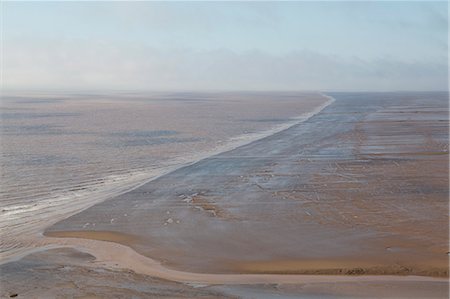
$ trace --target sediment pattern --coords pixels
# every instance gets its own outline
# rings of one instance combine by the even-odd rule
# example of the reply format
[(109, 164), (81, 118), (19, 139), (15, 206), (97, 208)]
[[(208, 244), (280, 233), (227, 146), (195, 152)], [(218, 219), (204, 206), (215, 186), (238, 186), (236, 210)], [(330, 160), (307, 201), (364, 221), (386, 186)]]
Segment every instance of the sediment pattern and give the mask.
[(46, 233), (70, 236), (64, 232), (86, 232), (85, 237), (97, 239), (104, 232), (136, 236), (132, 241), (111, 240), (131, 247), (140, 253), (158, 260), (170, 267), (186, 271), (216, 273), (394, 274), (412, 274), (434, 276), (448, 276), (448, 134), (447, 93), (341, 93), (332, 95), (337, 101), (305, 122), (273, 135), (228, 152), (205, 159), (195, 164), (175, 171), (128, 193), (92, 207), (51, 227)]

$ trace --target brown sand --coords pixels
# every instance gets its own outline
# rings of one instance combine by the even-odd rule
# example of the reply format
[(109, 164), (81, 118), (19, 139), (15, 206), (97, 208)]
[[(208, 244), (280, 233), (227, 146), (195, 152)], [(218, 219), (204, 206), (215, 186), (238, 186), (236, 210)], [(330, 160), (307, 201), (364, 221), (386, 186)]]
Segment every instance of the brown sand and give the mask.
[[(448, 277), (448, 269), (442, 265), (442, 261), (438, 259), (434, 260), (430, 259), (423, 261), (416, 261), (408, 267), (394, 262), (390, 267), (386, 267), (385, 261), (379, 257), (375, 257), (371, 259), (350, 257), (343, 257), (339, 259), (335, 258), (324, 258), (320, 259), (255, 261), (251, 262), (237, 262), (229, 266), (237, 272), (243, 274), (304, 274), (327, 275), (361, 275), (365, 274), (374, 275), (417, 275), (441, 277)], [(46, 232), (44, 236), (55, 238), (66, 238), (85, 239), (118, 243), (131, 248), (135, 247), (136, 243), (139, 242), (139, 237), (122, 233), (103, 231), (56, 231), (52, 232)], [(409, 258), (414, 259), (414, 255)]]
[(129, 270), (111, 269), (100, 267), (96, 264), (95, 259), (92, 255), (84, 253), (72, 248), (58, 248), (34, 253), (18, 261), (0, 266), (1, 275), (0, 280), (0, 298), (46, 298), (112, 298), (202, 298), (206, 299), (231, 298), (237, 298), (234, 296), (227, 296), (223, 292), (201, 288), (135, 273)]
[[(428, 94), (429, 100), (423, 102), (423, 95), (390, 94), (385, 98), (375, 93), (363, 106), (358, 97), (340, 99), (306, 123), (237, 149), (205, 160), (174, 172), (124, 195), (95, 206), (50, 228), (47, 232), (57, 232), (82, 231), (112, 231), (140, 236), (134, 243), (121, 242), (143, 255), (161, 261), (165, 266), (187, 272), (218, 273), (384, 274), (403, 275), (448, 276), (448, 116), (444, 108), (447, 98)], [(94, 223), (96, 228), (84, 228), (85, 223)]]
[[(369, 113), (356, 100), (342, 101), (305, 126), (298, 126), (260, 141), (174, 172), (124, 195), (93, 207), (51, 227), (38, 242), (37, 247), (67, 246), (75, 247), (96, 257), (96, 266), (114, 269), (130, 269), (134, 272), (175, 281), (203, 284), (291, 284), (378, 283), (385, 285), (397, 283), (439, 284), (439, 292), (448, 285), (448, 124), (448, 115), (442, 112), (442, 100), (426, 102), (435, 107), (425, 108), (421, 97), (410, 99), (397, 94), (398, 98), (377, 100)], [(83, 227), (86, 222), (96, 222), (95, 231)], [(185, 202), (186, 195), (194, 198)]]
[[(292, 283), (331, 282), (392, 281), (410, 281), (448, 282), (448, 278), (438, 278), (418, 276), (364, 275), (351, 276), (347, 275), (298, 275), (294, 274), (290, 275), (280, 274), (209, 274), (186, 272), (171, 269), (167, 268), (160, 263), (145, 256), (141, 255), (129, 247), (117, 243), (81, 238), (62, 238), (44, 237), (41, 242), (41, 247), (58, 245), (65, 247), (74, 247), (79, 249), (96, 257), (96, 266), (105, 267), (111, 269), (128, 269), (140, 274), (144, 274), (154, 277), (161, 278), (173, 281), (200, 284), (248, 284), (279, 283), (288, 284)], [(114, 238), (122, 239), (124, 236), (115, 236)], [(93, 236), (89, 234), (86, 236)]]
[[(16, 295), (20, 298), (195, 298), (336, 298), (448, 298), (448, 291), (446, 282), (438, 279), (424, 279), (420, 280), (409, 277), (399, 279), (388, 277), (378, 277), (370, 281), (355, 280), (338, 282), (329, 276), (318, 276), (319, 279), (312, 280), (307, 277), (301, 283), (289, 284), (260, 284), (254, 285), (238, 284), (212, 285), (179, 283), (140, 274), (133, 271), (117, 269), (116, 265), (112, 267), (104, 267), (91, 255), (72, 248), (58, 248), (34, 253), (19, 261), (0, 266), (2, 273), (0, 280), (0, 297), (9, 298)], [(117, 250), (104, 244), (97, 244), (97, 246), (105, 246), (105, 250)], [(88, 246), (80, 239), (76, 240), (80, 242), (77, 246)], [(246, 276), (238, 275), (245, 284)], [(125, 254), (117, 251), (118, 254)], [(72, 242), (70, 246), (75, 246)]]
[(114, 232), (104, 231), (70, 231), (66, 232), (49, 232), (44, 234), (49, 237), (70, 238), (79, 238), (104, 241), (114, 242), (130, 246), (132, 244), (136, 242), (140, 237), (132, 235)]

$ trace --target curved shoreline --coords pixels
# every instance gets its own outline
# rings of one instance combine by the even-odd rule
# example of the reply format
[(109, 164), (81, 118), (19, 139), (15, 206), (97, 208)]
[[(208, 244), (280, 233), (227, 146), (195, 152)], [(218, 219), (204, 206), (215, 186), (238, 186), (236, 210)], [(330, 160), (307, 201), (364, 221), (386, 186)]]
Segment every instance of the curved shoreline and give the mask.
[[(408, 275), (413, 276), (444, 278), (448, 278), (448, 269), (434, 264), (430, 264), (426, 266), (414, 263), (409, 265), (397, 264), (389, 265), (377, 263), (377, 260), (363, 259), (353, 259), (349, 257), (334, 258), (317, 260), (299, 259), (301, 260), (274, 260), (258, 262), (240, 261), (236, 261), (234, 266), (230, 268), (226, 272), (202, 271), (190, 271), (182, 268), (181, 265), (173, 264), (167, 265), (159, 262), (159, 256), (151, 256), (141, 252), (134, 246), (140, 239), (139, 235), (134, 235), (111, 231), (84, 230), (80, 231), (68, 230), (70, 231), (46, 231), (43, 235), (44, 238), (51, 238), (52, 242), (56, 240), (59, 245), (59, 239), (70, 239), (83, 245), (83, 240), (105, 242), (117, 244), (127, 247), (139, 255), (159, 263), (163, 267), (170, 270), (193, 273), (214, 274), (262, 274), (297, 275), (327, 275), (348, 276), (363, 275), (404, 276)], [(94, 250), (101, 250), (102, 243), (98, 243), (98, 247)], [(287, 268), (287, 263), (293, 266)]]
[[(144, 185), (182, 168), (190, 166), (208, 158), (224, 153), (260, 140), (286, 130), (307, 120), (320, 112), (335, 101), (335, 99), (321, 92), (315, 92), (319, 95), (328, 100), (311, 110), (293, 118), (286, 122), (275, 126), (269, 129), (259, 132), (232, 137), (228, 142), (205, 152), (201, 152), (195, 155), (179, 159), (174, 163), (163, 168), (161, 172), (151, 175), (135, 184), (128, 183), (123, 186), (102, 192), (89, 197), (89, 201), (79, 201), (71, 203), (66, 203), (70, 208), (56, 213), (48, 214), (36, 221), (32, 227), (19, 221), (19, 224), (15, 224), (15, 230), (13, 233), (8, 227), (9, 221), (0, 221), (0, 229), (5, 231), (2, 242), (3, 248), (0, 248), (0, 265), (12, 261), (19, 259), (33, 251), (31, 248), (21, 247), (24, 244), (32, 243), (33, 239), (36, 234), (42, 234), (48, 228), (58, 222), (80, 213), (95, 205), (120, 195), (134, 190)], [(47, 202), (43, 203), (43, 209), (47, 209), (55, 207), (61, 208), (59, 202), (52, 199)], [(32, 214), (36, 212), (36, 207), (22, 211), (18, 218), (29, 218)], [(14, 240), (9, 240), (4, 236), (14, 235)], [(48, 219), (51, 218), (51, 221), (46, 220), (42, 222), (42, 218)], [(56, 206), (48, 205), (56, 202)]]
[(75, 238), (65, 238), (43, 237), (36, 243), (44, 249), (67, 247), (71, 247), (92, 255), (96, 258), (93, 266), (101, 266), (111, 269), (130, 270), (136, 273), (183, 283), (204, 284), (232, 284), (236, 285), (259, 284), (273, 283), (274, 284), (289, 284), (327, 282), (363, 282), (385, 281), (412, 282), (416, 281), (429, 282), (448, 282), (448, 278), (439, 277), (419, 276), (379, 275), (315, 275), (293, 274), (213, 274), (186, 272), (167, 268), (157, 261), (142, 255), (127, 246), (116, 243), (104, 241)]
[[(53, 248), (59, 248), (64, 247), (78, 249), (84, 252), (91, 254), (96, 257), (96, 261), (90, 264), (86, 264), (86, 267), (96, 267), (96, 266), (120, 270), (130, 270), (136, 273), (183, 283), (202, 284), (263, 284), (267, 283), (280, 284), (326, 283), (343, 282), (375, 282), (380, 281), (384, 282), (388, 281), (399, 282), (431, 282), (448, 283), (448, 277), (416, 276), (405, 276), (401, 274), (387, 275), (375, 275), (365, 274), (361, 275), (329, 274), (299, 274), (216, 274), (188, 272), (176, 270), (166, 267), (156, 260), (138, 253), (136, 250), (126, 244), (123, 245), (115, 241), (92, 238), (94, 239), (80, 237), (74, 238), (70, 236), (65, 236), (63, 231), (57, 238), (42, 235), (24, 240), (30, 242), (31, 252), (41, 251)], [(194, 164), (196, 161), (179, 167), (181, 168)], [(247, 143), (253, 142), (260, 139), (257, 139)], [(296, 124), (292, 124), (288, 129)], [(308, 118), (298, 122), (300, 123)]]

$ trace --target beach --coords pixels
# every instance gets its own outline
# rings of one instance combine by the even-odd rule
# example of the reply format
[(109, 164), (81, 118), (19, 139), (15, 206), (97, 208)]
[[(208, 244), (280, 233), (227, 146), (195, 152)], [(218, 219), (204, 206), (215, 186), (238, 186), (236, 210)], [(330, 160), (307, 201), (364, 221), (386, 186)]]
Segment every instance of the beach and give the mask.
[(2, 186), (0, 192), (1, 210), (0, 229), (2, 236), (0, 243), (0, 259), (4, 260), (27, 251), (28, 243), (27, 236), (33, 236), (52, 224), (97, 203), (121, 194), (157, 177), (215, 154), (229, 150), (284, 129), (299, 122), (328, 102), (328, 98), (316, 93), (298, 92), (269, 93), (265, 92), (221, 92), (217, 93), (171, 92), (126, 93), (122, 92), (96, 93), (42, 93), (14, 93), (2, 96), (1, 118), (2, 154), (0, 158)]
[[(128, 296), (137, 289), (143, 291), (138, 296), (168, 297), (245, 298), (281, 296), (287, 298), (345, 298), (349, 297), (448, 298), (448, 92), (391, 92), (387, 93), (315, 93), (316, 105), (304, 106), (303, 116), (248, 138), (241, 138), (207, 155), (200, 156), (126, 190), (119, 195), (78, 206), (34, 227), (14, 239), (22, 248), (6, 256), (0, 268), (2, 272), (2, 296), (33, 294), (39, 280), (43, 281), (35, 296), (75, 296), (89, 298), (118, 294)], [(115, 290), (110, 286), (96, 289), (94, 284), (105, 285), (114, 280)], [(91, 287), (87, 288), (69, 285), (72, 280)], [(18, 280), (30, 280), (28, 285), (17, 285)], [(52, 273), (65, 273), (57, 279), (51, 279)], [(82, 276), (92, 277), (92, 282), (83, 281)], [(390, 293), (380, 292), (380, 288), (390, 288)]]

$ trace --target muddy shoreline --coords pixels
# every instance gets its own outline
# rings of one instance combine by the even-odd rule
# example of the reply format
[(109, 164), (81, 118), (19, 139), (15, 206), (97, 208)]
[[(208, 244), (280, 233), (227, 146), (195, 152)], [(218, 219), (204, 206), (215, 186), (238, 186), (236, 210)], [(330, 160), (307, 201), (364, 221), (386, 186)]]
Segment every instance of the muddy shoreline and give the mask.
[[(320, 283), (331, 299), (362, 293), (357, 284), (367, 284), (368, 295), (377, 293), (375, 285), (390, 286), (398, 297), (425, 297), (446, 298), (448, 291), (448, 93), (335, 93), (336, 102), (301, 124), (230, 151), (203, 160), (165, 175), (138, 188), (72, 216), (53, 225), (35, 243), (36, 248), (70, 247), (94, 256), (95, 260), (82, 264), (117, 271), (132, 270), (137, 276), (142, 274), (185, 283), (226, 285), (221, 289), (205, 288), (202, 296), (232, 297), (248, 290), (226, 287), (238, 284), (310, 284), (312, 291), (308, 296), (320, 293)], [(50, 254), (43, 252), (33, 254), (50, 264)], [(305, 294), (305, 288), (289, 288), (289, 294)], [(352, 285), (338, 290), (326, 287), (337, 283)], [(10, 270), (13, 264), (28, 263), (25, 259), (0, 266)], [(271, 291), (256, 286), (250, 293)]]
[[(302, 261), (339, 260), (353, 265), (348, 271), (379, 274), (413, 274), (437, 276), (448, 276), (448, 213), (448, 159), (446, 94), (427, 93), (428, 102), (422, 101), (424, 94), (356, 94), (333, 94), (337, 101), (303, 123), (281, 132), (228, 152), (205, 159), (193, 165), (180, 169), (109, 201), (99, 204), (54, 225), (46, 232), (95, 231), (113, 231), (120, 234), (139, 235), (140, 241), (128, 245), (141, 254), (161, 261), (169, 267), (185, 271), (205, 273), (239, 273), (243, 271), (257, 272), (302, 273)], [(336, 273), (333, 267), (317, 262), (316, 273)]]

